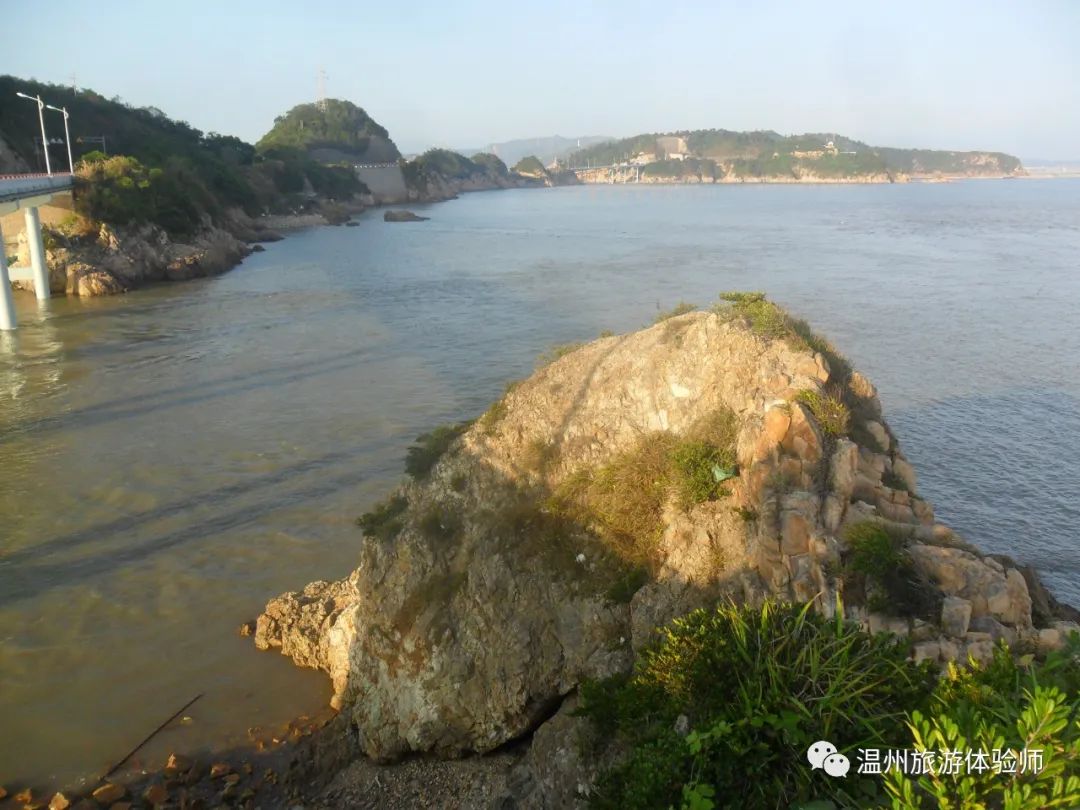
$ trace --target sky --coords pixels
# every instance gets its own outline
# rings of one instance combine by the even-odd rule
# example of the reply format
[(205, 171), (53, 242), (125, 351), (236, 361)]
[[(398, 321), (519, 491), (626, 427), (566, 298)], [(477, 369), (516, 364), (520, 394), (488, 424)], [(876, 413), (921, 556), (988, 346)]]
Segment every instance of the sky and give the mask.
[(187, 0), (183, 2), (52, 1), (36, 3), (8, 0), (0, 73), (83, 86), (138, 106), (154, 106), (201, 129), (257, 141), (289, 107), (314, 100), (318, 70), (327, 71), (327, 95), (356, 102), (386, 128), (404, 153), (433, 147), (476, 147), (511, 139), (559, 134), (627, 136), (643, 132), (706, 128), (840, 133), (875, 145), (1004, 151), (1028, 159), (1080, 159), (1080, 0), (803, 1), (709, 2), (586, 2), (503, 0), (499, 2), (307, 2)]

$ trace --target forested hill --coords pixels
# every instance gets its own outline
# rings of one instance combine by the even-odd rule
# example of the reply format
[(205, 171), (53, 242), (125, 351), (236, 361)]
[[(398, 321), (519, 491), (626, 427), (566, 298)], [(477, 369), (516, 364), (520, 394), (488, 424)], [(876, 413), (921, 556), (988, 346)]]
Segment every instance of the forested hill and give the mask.
[(348, 101), (327, 98), (321, 105), (309, 103), (295, 106), (285, 114), (276, 118), (273, 127), (257, 144), (257, 149), (262, 152), (284, 149), (304, 150), (311, 158), (326, 162), (394, 162), (401, 156), (387, 130), (374, 121), (364, 110)]
[(822, 176), (906, 175), (915, 177), (930, 175), (998, 176), (1022, 173), (1024, 168), (1017, 157), (998, 152), (967, 152), (877, 147), (834, 133), (811, 133), (787, 136), (771, 131), (740, 132), (711, 129), (701, 130), (643, 134), (582, 149), (570, 155), (571, 165), (606, 165), (651, 156), (657, 161), (664, 160), (680, 138), (685, 145), (685, 156), (713, 161), (728, 174), (739, 176), (777, 176), (810, 172)]
[[(270, 154), (257, 153), (256, 147), (236, 137), (203, 132), (152, 107), (134, 107), (117, 98), (108, 99), (90, 89), (43, 83), (9, 76), (0, 76), (0, 142), (9, 148), (0, 150), (0, 172), (43, 171), (37, 106), (15, 94), (41, 95), (45, 102), (69, 110), (73, 157), (80, 180), (75, 207), (91, 221), (120, 225), (148, 222), (159, 225), (172, 235), (190, 234), (207, 222), (226, 223), (230, 209), (240, 209), (251, 215), (266, 212), (293, 212), (309, 206), (312, 200), (345, 200), (366, 189), (350, 167), (328, 166), (297, 149), (271, 150)], [(50, 157), (54, 171), (68, 171), (67, 153), (63, 141), (63, 120), (60, 114), (46, 110), (47, 133), (50, 143)]]

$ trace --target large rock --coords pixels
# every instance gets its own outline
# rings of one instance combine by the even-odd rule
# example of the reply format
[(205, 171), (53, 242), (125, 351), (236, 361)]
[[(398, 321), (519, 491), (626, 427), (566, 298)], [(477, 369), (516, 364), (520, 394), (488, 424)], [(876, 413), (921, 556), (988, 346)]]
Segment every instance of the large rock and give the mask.
[[(963, 549), (924, 545), (940, 537), (916, 512), (915, 478), (879, 445), (884, 426), (868, 448), (824, 434), (798, 393), (835, 384), (821, 355), (758, 336), (739, 321), (700, 311), (672, 318), (637, 333), (597, 340), (538, 370), (452, 445), (423, 481), (399, 489), (405, 504), (395, 538), (363, 540), (358, 569), (339, 583), (318, 582), (272, 601), (257, 622), (256, 643), (331, 674), (335, 699), (356, 726), (360, 746), (370, 756), (384, 761), (414, 750), (450, 755), (489, 751), (534, 729), (583, 680), (625, 671), (659, 625), (719, 597), (756, 602), (769, 597), (812, 602), (827, 616), (840, 604), (844, 553), (843, 527), (860, 520), (880, 520), (910, 536), (913, 563), (946, 594), (970, 606), (969, 618), (993, 618), (973, 637), (962, 615), (945, 616), (953, 641), (923, 622), (919, 629), (920, 657), (943, 661), (970, 648), (981, 655), (992, 636), (1031, 628), (1031, 603), (1022, 574)], [(721, 410), (735, 414), (738, 473), (719, 499), (690, 507), (670, 498), (649, 561), (649, 581), (635, 592), (611, 596), (622, 546), (600, 542), (594, 528), (554, 514), (545, 505), (552, 492), (583, 479), (656, 433), (681, 437)], [(543, 790), (555, 804), (569, 800), (576, 766), (556, 724), (550, 731), (550, 754), (565, 777), (532, 776), (565, 792)], [(874, 387), (856, 374), (848, 393), (883, 427)], [(891, 632), (908, 632), (909, 618), (862, 613), (865, 620)], [(891, 489), (881, 482), (889, 466), (907, 488)]]

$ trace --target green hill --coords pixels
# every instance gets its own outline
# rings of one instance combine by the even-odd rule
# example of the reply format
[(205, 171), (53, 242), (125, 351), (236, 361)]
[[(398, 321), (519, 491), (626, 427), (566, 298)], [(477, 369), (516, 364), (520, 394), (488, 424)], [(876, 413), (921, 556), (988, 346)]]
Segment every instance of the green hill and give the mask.
[(261, 154), (281, 149), (293, 149), (302, 151), (312, 158), (325, 162), (392, 162), (401, 156), (386, 130), (376, 122), (361, 108), (347, 101), (328, 98), (322, 105), (304, 104), (295, 106), (284, 115), (277, 117), (271, 130), (258, 141), (256, 148)]
[(771, 131), (738, 132), (719, 129), (649, 133), (591, 146), (570, 155), (571, 165), (608, 165), (625, 161), (643, 153), (655, 155), (656, 161), (667, 158), (656, 142), (661, 138), (680, 138), (685, 141), (686, 155), (694, 158), (711, 160), (718, 164), (726, 174), (741, 177), (762, 177), (807, 174), (823, 177), (836, 177), (887, 174), (923, 175), (940, 174), (997, 176), (1018, 173), (1023, 170), (1020, 160), (1013, 156), (998, 152), (965, 152), (877, 147), (834, 133), (811, 133), (787, 136)]
[[(322, 165), (299, 150), (280, 149), (265, 155), (237, 137), (203, 132), (152, 107), (132, 107), (118, 98), (108, 99), (88, 88), (73, 92), (71, 88), (0, 75), (0, 137), (32, 170), (43, 169), (38, 141), (40, 131), (36, 106), (14, 94), (41, 95), (48, 104), (69, 109), (73, 157), (83, 161), (75, 197), (76, 210), (92, 221), (121, 225), (150, 221), (175, 235), (193, 233), (207, 220), (218, 225), (228, 221), (227, 210), (237, 208), (252, 215), (266, 211), (289, 211), (305, 205), (312, 193), (326, 199), (346, 199), (366, 189), (351, 169)], [(63, 136), (63, 122), (59, 114), (46, 111), (49, 140)], [(62, 144), (49, 149), (54, 170), (67, 171), (67, 154)], [(85, 141), (85, 135), (104, 139), (104, 152), (101, 143)]]

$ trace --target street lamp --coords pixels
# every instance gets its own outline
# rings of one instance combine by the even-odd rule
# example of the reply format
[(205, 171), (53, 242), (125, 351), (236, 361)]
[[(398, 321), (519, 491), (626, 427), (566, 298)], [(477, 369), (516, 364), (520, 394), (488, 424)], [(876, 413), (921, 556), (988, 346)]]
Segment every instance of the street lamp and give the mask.
[(68, 124), (69, 114), (65, 107), (61, 108), (46, 104), (45, 106), (49, 109), (63, 113), (65, 132), (65, 140), (69, 161), (69, 173), (74, 174), (73, 162), (70, 141), (70, 137)]
[(45, 105), (40, 96), (31, 96), (17, 91), (16, 95), (22, 98), (34, 101), (38, 105), (40, 128), (41, 126), (42, 146), (44, 154), (47, 173), (50, 177), (52, 174), (48, 151), (48, 144), (46, 136), (43, 112)]

